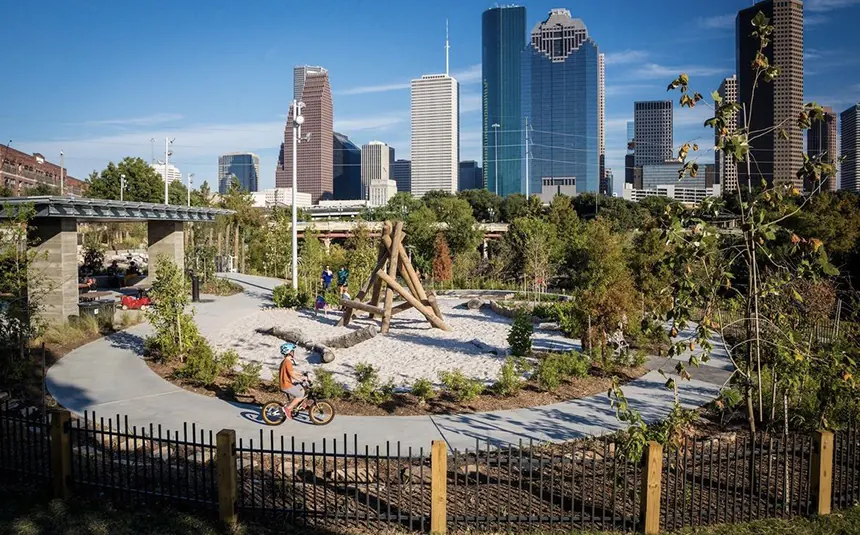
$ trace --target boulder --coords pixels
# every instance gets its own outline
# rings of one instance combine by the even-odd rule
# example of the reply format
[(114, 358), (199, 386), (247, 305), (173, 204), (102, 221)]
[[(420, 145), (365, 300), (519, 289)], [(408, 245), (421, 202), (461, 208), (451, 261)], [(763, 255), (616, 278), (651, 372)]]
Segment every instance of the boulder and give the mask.
[(467, 308), (470, 310), (476, 310), (480, 309), (483, 305), (483, 301), (479, 299), (475, 298), (471, 299), (467, 302)]
[(421, 466), (408, 466), (400, 471), (400, 479), (402, 483), (429, 483), (431, 480), (431, 471), (430, 467), (423, 467), (423, 471)]
[(375, 472), (372, 468), (362, 467), (348, 467), (345, 469), (339, 469), (331, 471), (326, 474), (327, 479), (337, 481), (344, 481), (354, 483), (370, 483), (375, 481), (376, 476)]

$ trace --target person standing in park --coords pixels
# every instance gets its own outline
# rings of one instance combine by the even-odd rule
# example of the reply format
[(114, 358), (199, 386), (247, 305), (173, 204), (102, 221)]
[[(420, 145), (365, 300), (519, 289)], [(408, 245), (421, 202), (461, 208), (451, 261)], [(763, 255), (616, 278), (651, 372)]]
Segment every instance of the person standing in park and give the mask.
[(347, 291), (348, 283), (349, 271), (346, 266), (342, 266), (338, 272), (337, 276), (338, 278), (338, 289), (341, 296)]
[(333, 278), (333, 273), (327, 264), (322, 272), (321, 279), (324, 291), (328, 290), (332, 282)]

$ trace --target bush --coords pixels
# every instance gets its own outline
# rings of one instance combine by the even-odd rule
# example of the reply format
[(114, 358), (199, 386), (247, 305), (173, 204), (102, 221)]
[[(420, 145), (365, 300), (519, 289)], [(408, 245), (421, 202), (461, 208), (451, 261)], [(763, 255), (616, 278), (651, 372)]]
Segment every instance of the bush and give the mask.
[(522, 386), (521, 376), (517, 371), (517, 365), (513, 359), (508, 358), (500, 370), (497, 379), (492, 388), (497, 394), (510, 397), (516, 395), (520, 390)]
[(244, 362), (239, 372), (235, 374), (230, 386), (231, 391), (235, 394), (242, 394), (247, 393), (250, 389), (258, 384), (260, 372), (262, 371), (262, 364), (258, 362)]
[(205, 339), (201, 336), (197, 336), (187, 353), (185, 361), (181, 368), (177, 370), (176, 375), (201, 385), (212, 385), (222, 369), (218, 361), (215, 356), (214, 351)]
[(368, 363), (358, 363), (355, 367), (356, 380), (358, 384), (351, 394), (356, 399), (363, 402), (375, 404), (380, 404), (390, 400), (393, 396), (394, 388), (393, 380), (381, 385), (377, 368)]
[(428, 400), (436, 396), (431, 381), (425, 378), (420, 378), (414, 382), (411, 388), (411, 393), (418, 398), (420, 403), (423, 404)]
[(439, 372), (439, 377), (444, 389), (450, 393), (457, 401), (469, 401), (475, 398), (483, 392), (484, 386), (480, 380), (466, 378), (460, 369), (456, 369), (450, 372), (445, 371)]
[(217, 358), (217, 362), (220, 374), (226, 371), (232, 371), (239, 364), (239, 355), (235, 350), (229, 349), (220, 354)]
[(100, 331), (100, 327), (98, 319), (92, 316), (72, 316), (69, 321), (50, 325), (46, 330), (43, 336), (45, 342), (67, 347), (75, 346), (97, 335)]
[(551, 391), (559, 387), (565, 378), (576, 377), (584, 377), (587, 375), (591, 365), (590, 360), (586, 356), (576, 352), (570, 352), (566, 353), (555, 353), (546, 355), (540, 362), (533, 377), (536, 381), (540, 389), (544, 391)]
[(572, 377), (583, 378), (587, 376), (591, 366), (591, 361), (587, 355), (573, 351), (560, 355), (562, 362), (562, 370), (565, 376)]
[(510, 345), (512, 354), (518, 357), (526, 356), (530, 353), (532, 344), (533, 325), (530, 312), (527, 309), (519, 308), (514, 318), (513, 324), (509, 333), (507, 340)]
[(326, 399), (338, 399), (344, 396), (345, 392), (344, 386), (336, 381), (331, 371), (323, 368), (315, 370), (313, 385), (313, 392), (315, 396)]
[(283, 308), (295, 308), (299, 305), (298, 298), (298, 291), (287, 285), (279, 285), (273, 289), (273, 302), (276, 307)]

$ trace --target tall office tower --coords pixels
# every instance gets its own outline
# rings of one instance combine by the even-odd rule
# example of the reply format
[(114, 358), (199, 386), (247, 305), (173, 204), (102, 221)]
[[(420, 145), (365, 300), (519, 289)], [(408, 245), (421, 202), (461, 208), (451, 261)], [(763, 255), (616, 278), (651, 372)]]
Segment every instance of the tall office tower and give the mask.
[(860, 102), (844, 111), (840, 114), (841, 124), (841, 155), (845, 157), (841, 165), (841, 189), (853, 191), (860, 191)]
[[(831, 107), (823, 107), (824, 113), (824, 119), (821, 121), (813, 121), (810, 129), (807, 130), (807, 152), (810, 157), (821, 155), (824, 161), (833, 164), (838, 159), (838, 149), (837, 138), (838, 134), (837, 125), (837, 117)], [(836, 191), (837, 187), (835, 173), (834, 176), (828, 177), (827, 181), (819, 186), (820, 190)], [(817, 184), (808, 183), (804, 185), (807, 191), (812, 191), (819, 188)]]
[(364, 199), (361, 186), (361, 149), (351, 141), (347, 136), (340, 133), (333, 132), (333, 196), (335, 200), (355, 200)]
[[(750, 183), (753, 188), (760, 186), (762, 181), (768, 184), (788, 182), (803, 187), (796, 175), (803, 163), (803, 137), (795, 119), (803, 111), (803, 4), (801, 0), (766, 0), (740, 11), (736, 19), (738, 102), (749, 108), (752, 100), (752, 109), (745, 112), (750, 116), (748, 131), (757, 133), (749, 152)], [(770, 64), (780, 68), (779, 75), (770, 83), (759, 80), (758, 87), (754, 89), (756, 76), (752, 66), (760, 46), (759, 38), (752, 36), (752, 21), (759, 12), (763, 13), (774, 27), (772, 38), (764, 53)], [(747, 186), (747, 163), (738, 164), (738, 179), (741, 186)], [(778, 130), (785, 130), (788, 140), (782, 137)]]
[[(304, 122), (301, 127), (301, 133), (303, 137), (310, 135), (309, 139), (299, 142), (297, 149), (297, 191), (311, 194), (313, 203), (317, 203), (320, 199), (330, 199), (333, 194), (333, 107), (330, 84), (327, 71), (320, 67), (296, 67), (294, 71), (294, 89), (297, 101), (303, 102), (305, 106), (302, 111)], [(292, 142), (293, 130), (292, 126), (294, 110), (289, 109), (284, 136), (283, 152), (278, 161), (283, 163), (276, 171), (276, 187), (292, 187)]]
[(395, 161), (391, 167), (393, 178), (397, 185), (398, 192), (411, 192), (411, 160), (400, 159)]
[[(733, 157), (726, 155), (720, 151), (715, 152), (715, 163), (716, 181), (721, 185), (721, 189), (724, 194), (732, 194), (736, 192), (738, 187), (738, 178), (737, 163)], [(732, 77), (724, 79), (719, 88), (718, 92), (724, 104), (737, 102), (737, 76), (733, 75)], [(737, 115), (736, 112), (726, 126), (727, 133), (730, 135), (735, 133), (737, 128)], [(715, 145), (719, 140), (719, 133), (715, 133)]]
[(609, 195), (612, 185), (610, 180), (606, 177), (605, 156), (605, 56), (602, 52), (598, 56), (599, 97), (598, 137), (599, 149), (599, 159), (600, 193), (604, 195)]
[(634, 140), (635, 125), (634, 121), (627, 121), (627, 150), (625, 156), (625, 167), (624, 171), (625, 183), (630, 184), (634, 184), (634, 171), (635, 167), (634, 148), (635, 145)]
[(440, 190), (455, 194), (457, 190), (459, 156), (459, 89), (458, 82), (446, 73), (436, 75), (426, 75), (411, 81), (411, 128), (412, 174), (411, 193), (419, 198), (429, 191)]
[(361, 155), (361, 182), (364, 199), (370, 201), (370, 205), (376, 207), (386, 205), (391, 197), (398, 193), (395, 181), (390, 179), (390, 147), (385, 143), (378, 141), (372, 141), (362, 146)]
[(646, 165), (661, 164), (673, 158), (673, 102), (668, 101), (644, 101), (634, 102), (634, 158), (635, 166), (640, 168)]
[(521, 192), (523, 183), (523, 163), (522, 159), (523, 131), (522, 88), (523, 78), (521, 58), (526, 42), (526, 8), (522, 6), (503, 6), (487, 9), (482, 16), (483, 144), (483, 167), (486, 173), (486, 186), (488, 190), (503, 196)]
[(174, 165), (169, 163), (166, 165), (163, 163), (154, 163), (149, 165), (165, 180), (169, 183), (179, 180), (181, 183), (182, 179), (182, 175), (180, 170)]
[(598, 191), (600, 175), (600, 101), (599, 50), (582, 20), (572, 18), (568, 9), (553, 9), (545, 20), (532, 29), (530, 44), (523, 53), (524, 113), (528, 118), (526, 149), (528, 153), (527, 189), (529, 193), (541, 192), (543, 183), (574, 182), (577, 193)]
[(219, 156), (218, 167), (218, 177), (219, 193), (224, 194), (229, 190), (231, 181), (235, 178), (242, 189), (249, 192), (254, 192), (258, 191), (259, 168), (259, 158), (255, 153), (240, 152), (235, 153), (230, 153)]
[(459, 169), (458, 190), (461, 191), (473, 189), (484, 189), (484, 179), (481, 166), (474, 160), (467, 160), (459, 162)]

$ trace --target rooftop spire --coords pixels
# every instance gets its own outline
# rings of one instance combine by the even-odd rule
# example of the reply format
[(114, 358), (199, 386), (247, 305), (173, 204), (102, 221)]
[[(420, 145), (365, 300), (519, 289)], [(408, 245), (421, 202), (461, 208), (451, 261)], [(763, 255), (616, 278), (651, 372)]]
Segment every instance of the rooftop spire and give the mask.
[(446, 58), (446, 76), (449, 76), (449, 52), (450, 46), (449, 46), (448, 23), (448, 19), (446, 19), (446, 40), (445, 44)]

